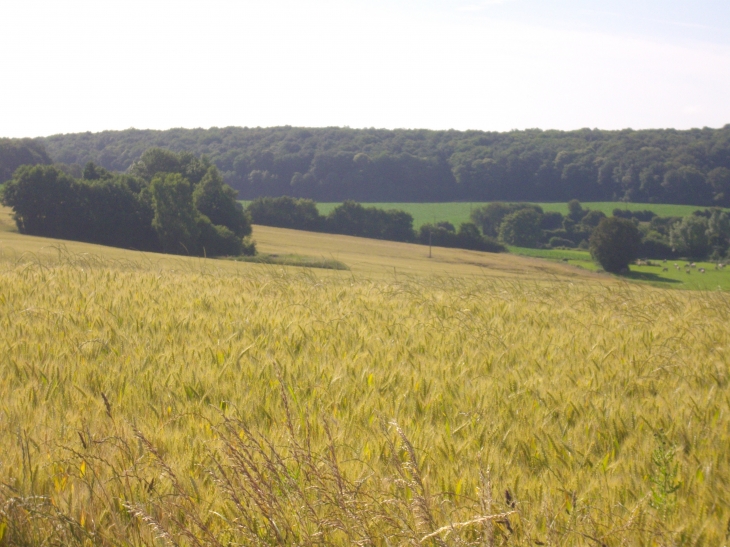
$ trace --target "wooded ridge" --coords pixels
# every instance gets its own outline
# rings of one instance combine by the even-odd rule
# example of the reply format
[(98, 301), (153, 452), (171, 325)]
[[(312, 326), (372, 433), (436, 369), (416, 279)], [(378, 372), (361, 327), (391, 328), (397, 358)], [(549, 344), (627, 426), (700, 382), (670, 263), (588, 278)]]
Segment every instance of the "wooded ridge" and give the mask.
[(474, 201), (567, 201), (574, 198), (585, 201), (624, 201), (730, 206), (730, 124), (720, 129), (608, 131), (584, 129), (573, 131), (545, 131), (537, 129), (506, 132), (359, 129), (341, 128), (229, 128), (113, 131), (59, 135), (31, 140), (0, 140), (0, 175), (6, 181), (23, 148), (35, 163), (54, 162), (82, 166), (91, 161), (110, 170), (125, 171), (149, 148), (155, 146), (207, 156), (218, 167), (227, 183), (239, 191), (239, 199), (286, 195), (325, 201), (357, 200), (363, 202), (387, 201), (394, 202), (469, 200)]

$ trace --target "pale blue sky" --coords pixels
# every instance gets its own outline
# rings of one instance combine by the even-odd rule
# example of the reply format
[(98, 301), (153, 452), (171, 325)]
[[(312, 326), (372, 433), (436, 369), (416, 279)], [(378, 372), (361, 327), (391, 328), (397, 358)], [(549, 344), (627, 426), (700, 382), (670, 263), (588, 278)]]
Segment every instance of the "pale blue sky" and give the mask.
[(548, 1), (526, 0), (473, 0), (443, 0), (431, 3), (432, 7), (449, 10), (455, 5), (462, 10), (486, 16), (566, 29), (580, 29), (611, 33), (619, 35), (650, 38), (675, 43), (691, 41), (701, 41), (730, 45), (730, 3), (726, 0), (614, 0), (610, 1), (590, 0), (560, 0)]
[(662, 1), (410, 0), (210, 0), (206, 1), (114, 0), (27, 0), (4, 5), (0, 19), (0, 64), (4, 77), (0, 90), (0, 136), (34, 136), (106, 129), (276, 125), (505, 130), (535, 127), (563, 129), (581, 128), (718, 127), (730, 122), (730, 1)]

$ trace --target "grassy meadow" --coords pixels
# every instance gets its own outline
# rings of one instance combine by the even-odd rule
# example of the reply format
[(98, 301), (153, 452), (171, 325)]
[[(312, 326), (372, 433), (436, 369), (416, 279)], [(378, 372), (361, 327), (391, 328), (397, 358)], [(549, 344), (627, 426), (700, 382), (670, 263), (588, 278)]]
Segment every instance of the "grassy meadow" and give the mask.
[[(481, 202), (446, 202), (442, 203), (367, 203), (362, 205), (378, 207), (385, 209), (398, 209), (410, 213), (414, 219), (414, 226), (417, 230), (423, 224), (441, 221), (449, 221), (457, 227), (461, 223), (470, 221), (470, 214), (473, 209), (486, 204)], [(599, 210), (610, 216), (615, 208), (634, 210), (650, 210), (661, 216), (686, 216), (704, 207), (684, 205), (632, 203), (618, 202), (582, 202), (583, 207), (588, 209)], [(564, 214), (568, 213), (567, 203), (538, 203), (546, 212), (555, 211)], [(316, 203), (321, 214), (326, 215), (340, 203)], [(244, 206), (250, 202), (243, 201)]]
[[(730, 272), (726, 269), (719, 269), (717, 263), (707, 262), (690, 262), (686, 260), (651, 260), (642, 262), (638, 265), (631, 265), (629, 272), (624, 279), (666, 288), (693, 290), (730, 290)], [(561, 262), (589, 271), (595, 272), (600, 270), (600, 266), (594, 262), (588, 251), (576, 249), (536, 249), (508, 246), (509, 251), (519, 255)]]
[(431, 259), (422, 246), (258, 227), (253, 231), (262, 253), (329, 258), (349, 266), (345, 271), (152, 255), (0, 232), (0, 436), (0, 545), (376, 545), (724, 545), (730, 519), (730, 369), (730, 294), (718, 291), (672, 291), (621, 281), (564, 264), (524, 257), (435, 248)]

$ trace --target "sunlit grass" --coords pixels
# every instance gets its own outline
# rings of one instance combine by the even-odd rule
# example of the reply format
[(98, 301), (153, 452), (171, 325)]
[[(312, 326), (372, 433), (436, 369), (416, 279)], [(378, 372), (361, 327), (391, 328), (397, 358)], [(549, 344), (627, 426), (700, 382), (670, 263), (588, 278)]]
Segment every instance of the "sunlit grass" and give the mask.
[(282, 265), (309, 268), (340, 270), (348, 270), (347, 265), (340, 261), (323, 257), (317, 257), (292, 254), (279, 255), (275, 253), (271, 254), (259, 253), (254, 256), (249, 256), (229, 257), (230, 260), (260, 264)]
[[(457, 227), (464, 222), (469, 222), (471, 213), (474, 209), (487, 204), (483, 202), (445, 202), (441, 203), (367, 203), (362, 205), (379, 207), (385, 209), (396, 209), (406, 211), (414, 217), (414, 226), (417, 230), (422, 224), (444, 221), (450, 222)], [(619, 202), (586, 202), (581, 205), (588, 209), (599, 210), (610, 216), (615, 208), (633, 210), (631, 211), (650, 210), (661, 216), (686, 216), (699, 209), (704, 209), (704, 207), (687, 205), (631, 203)], [(546, 212), (551, 211), (559, 212), (565, 215), (568, 213), (567, 203), (538, 203)], [(326, 215), (340, 203), (317, 203), (320, 213)], [(243, 201), (244, 206), (250, 202)]]
[[(678, 260), (657, 260), (643, 261), (641, 265), (631, 265), (629, 274), (622, 277), (627, 280), (652, 284), (660, 287), (693, 290), (730, 290), (730, 270), (718, 267), (718, 263), (708, 262), (695, 262), (677, 259)], [(600, 271), (600, 266), (593, 261), (588, 251), (569, 249), (535, 249), (516, 247), (509, 247), (509, 251), (515, 254), (557, 261), (592, 271)]]
[[(124, 545), (412, 544), (563, 545), (723, 545), (730, 516), (730, 410), (728, 401), (730, 296), (722, 292), (669, 291), (586, 277), (507, 276), (508, 268), (530, 260), (507, 256), (496, 274), (458, 275), (403, 273), (371, 276), (364, 267), (342, 272), (187, 259), (165, 262), (130, 254), (123, 260), (59, 249), (55, 255), (5, 253), (0, 260), (0, 436), (0, 522), (5, 544)], [(260, 232), (273, 248), (275, 236), (291, 242), (290, 231)], [(394, 254), (407, 255), (409, 247), (397, 247)]]

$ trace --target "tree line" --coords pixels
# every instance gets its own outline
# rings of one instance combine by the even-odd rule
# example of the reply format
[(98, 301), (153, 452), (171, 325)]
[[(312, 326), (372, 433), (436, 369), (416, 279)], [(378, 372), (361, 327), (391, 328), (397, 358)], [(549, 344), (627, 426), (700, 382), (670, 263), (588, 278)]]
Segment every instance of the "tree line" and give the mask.
[[(207, 256), (253, 254), (256, 248), (250, 239), (251, 219), (258, 224), (390, 240), (495, 252), (506, 251), (506, 245), (539, 248), (588, 248), (596, 229), (607, 218), (601, 211), (585, 209), (577, 199), (569, 201), (567, 215), (544, 211), (536, 204), (495, 201), (473, 210), (471, 220), (457, 228), (448, 222), (429, 223), (414, 231), (412, 216), (403, 211), (367, 207), (348, 199), (325, 216), (320, 214), (313, 199), (286, 196), (257, 198), (244, 210), (236, 199), (236, 191), (224, 182), (223, 174), (209, 157), (151, 147), (123, 173), (115, 173), (90, 161), (83, 169), (65, 164), (21, 165), (4, 186), (1, 202), (13, 208), (15, 220), (21, 233), (76, 240), (150, 251)], [(613, 217), (633, 224), (637, 234), (637, 253), (647, 258), (725, 259), (730, 249), (730, 215), (717, 207), (698, 210), (688, 217), (659, 217), (650, 211), (613, 210)], [(5, 141), (0, 142), (3, 153), (15, 161), (47, 159), (32, 141)]]
[[(237, 190), (242, 199), (286, 195), (330, 202), (353, 200), (362, 202), (493, 201), (620, 201), (730, 206), (730, 124), (718, 129), (615, 131), (592, 130), (562, 131), (529, 130), (505, 132), (353, 129), (345, 128), (247, 128), (175, 129), (166, 131), (134, 130), (59, 135), (33, 140), (28, 146), (46, 150), (48, 158), (38, 151), (37, 163), (57, 162), (74, 168), (91, 161), (109, 170), (124, 172), (151, 146), (208, 156), (219, 169), (225, 182)], [(1, 167), (0, 176), (13, 171), (8, 167)]]
[(27, 165), (18, 167), (3, 189), (2, 202), (13, 209), (13, 215), (20, 232), (25, 234), (82, 241), (132, 249), (189, 255), (210, 256), (253, 254), (256, 247), (248, 237), (251, 233), (250, 219), (236, 199), (236, 192), (225, 183), (218, 169), (207, 158), (155, 148), (144, 152), (125, 174), (114, 173), (92, 162), (87, 163), (78, 179), (55, 165)]
[(53, 161), (47, 152), (43, 142), (41, 140), (25, 139), (16, 139), (0, 138), (0, 184), (10, 179), (17, 168), (23, 165), (49, 164)]
[(315, 202), (311, 199), (282, 196), (277, 198), (267, 197), (257, 198), (249, 204), (247, 210), (255, 224), (278, 227), (321, 232), (395, 241), (409, 242), (490, 252), (502, 252), (507, 249), (492, 237), (485, 236), (473, 222), (462, 223), (457, 232), (452, 224), (445, 222), (420, 227), (418, 232), (413, 229), (413, 216), (402, 210), (385, 210), (374, 207), (368, 207), (350, 200), (344, 202), (336, 207), (326, 216), (320, 214)]
[[(545, 212), (535, 204), (494, 202), (472, 210), (471, 218), (485, 236), (494, 238), (507, 245), (534, 248), (574, 248), (589, 249), (596, 229), (607, 217), (603, 212), (584, 208), (578, 200), (571, 200), (568, 204), (569, 213), (565, 216), (558, 212)], [(730, 214), (719, 208), (699, 209), (692, 214), (684, 217), (661, 217), (650, 211), (631, 211), (618, 208), (612, 212), (612, 218), (621, 219), (633, 225), (636, 231), (636, 255), (647, 258), (664, 259), (683, 257), (699, 260), (703, 259), (724, 260), (730, 256)], [(623, 229), (615, 233), (626, 233)]]

